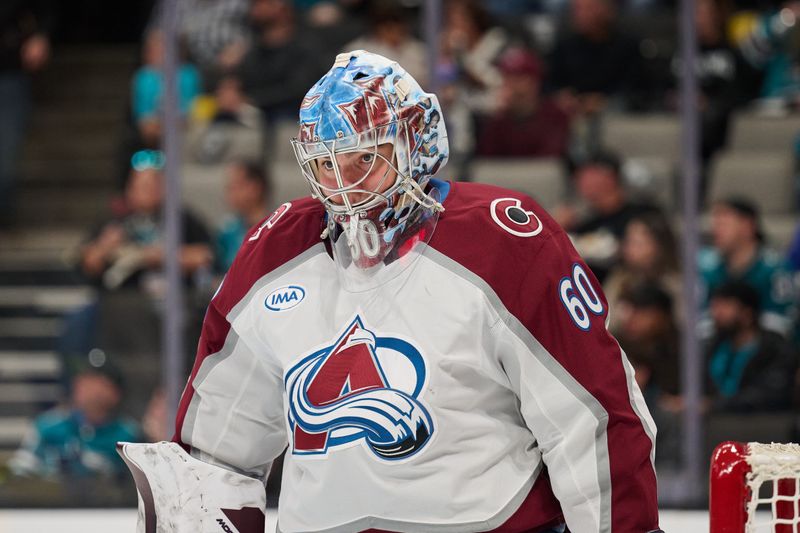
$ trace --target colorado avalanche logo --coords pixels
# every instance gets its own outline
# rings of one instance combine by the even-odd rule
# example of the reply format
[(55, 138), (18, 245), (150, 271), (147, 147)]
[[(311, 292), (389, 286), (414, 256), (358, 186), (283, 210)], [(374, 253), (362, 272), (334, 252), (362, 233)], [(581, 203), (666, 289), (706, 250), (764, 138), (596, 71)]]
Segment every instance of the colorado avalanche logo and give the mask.
[(523, 208), (521, 200), (513, 198), (502, 198), (493, 200), (490, 207), (490, 212), (493, 219), (498, 225), (506, 231), (514, 235), (521, 237), (532, 237), (540, 234), (543, 229), (543, 224), (537, 215), (532, 211), (528, 211)]
[(418, 397), (426, 384), (425, 362), (419, 351), (409, 342), (393, 337), (378, 337), (365, 327), (360, 317), (356, 316), (336, 342), (304, 358), (288, 371), (284, 380), (289, 402), (289, 423), (293, 436), (293, 454), (324, 454), (337, 447), (362, 442), (378, 457), (385, 460), (395, 460), (409, 457), (424, 448), (434, 431), (433, 418)]

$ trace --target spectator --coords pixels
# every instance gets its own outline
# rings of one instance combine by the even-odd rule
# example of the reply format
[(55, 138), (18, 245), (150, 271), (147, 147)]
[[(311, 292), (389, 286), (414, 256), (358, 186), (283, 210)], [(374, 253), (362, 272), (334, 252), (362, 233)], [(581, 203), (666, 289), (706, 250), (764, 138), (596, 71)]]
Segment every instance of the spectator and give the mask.
[(615, 154), (608, 152), (598, 152), (580, 163), (573, 174), (573, 180), (579, 198), (587, 204), (588, 213), (582, 217), (578, 216), (577, 210), (571, 206), (563, 206), (554, 213), (556, 219), (566, 231), (574, 236), (576, 247), (592, 269), (598, 279), (602, 282), (617, 259), (620, 241), (629, 222), (635, 217), (647, 212), (656, 211), (652, 206), (634, 203), (630, 199), (623, 183), (619, 158)]
[(762, 297), (752, 286), (740, 281), (731, 281), (718, 286), (713, 291), (710, 304), (710, 310), (716, 333), (706, 349), (711, 396), (712, 410), (729, 412), (768, 411), (790, 408), (796, 365), (796, 354), (794, 348), (779, 335), (765, 330), (759, 326), (758, 316)]
[[(707, 188), (706, 172), (710, 160), (717, 151), (725, 146), (727, 140), (731, 113), (738, 107), (756, 95), (759, 79), (759, 73), (745, 61), (740, 51), (729, 44), (726, 38), (725, 28), (728, 17), (720, 0), (698, 0), (695, 9), (695, 16), (700, 47), (697, 65), (697, 74), (699, 86), (699, 107), (701, 114), (701, 152), (703, 167), (702, 194)], [(680, 60), (673, 61), (674, 68), (680, 67)]]
[[(154, 295), (159, 295), (163, 288), (157, 283), (164, 260), (162, 206), (164, 192), (161, 168), (164, 156), (159, 152), (145, 151), (134, 154), (133, 165), (125, 192), (123, 211), (98, 227), (81, 250), (81, 268), (86, 276), (103, 284), (107, 289), (142, 286), (156, 291)], [(187, 211), (182, 214), (184, 231), (183, 244), (180, 250), (180, 262), (185, 274), (190, 276), (210, 267), (212, 259), (211, 240), (206, 228)]]
[(153, 392), (149, 399), (141, 420), (142, 432), (148, 442), (157, 442), (169, 440), (171, 436), (169, 429), (171, 422), (168, 418), (168, 411), (166, 395), (162, 387), (158, 387)]
[(424, 88), (428, 87), (429, 77), (429, 66), (426, 46), (411, 35), (410, 12), (396, 0), (375, 0), (370, 7), (369, 18), (369, 33), (351, 42), (344, 47), (346, 51), (362, 49), (387, 57), (401, 64), (419, 83)]
[[(132, 85), (132, 114), (138, 131), (140, 143), (147, 148), (158, 148), (161, 143), (161, 123), (160, 116), (164, 90), (163, 67), (164, 51), (163, 34), (157, 29), (146, 34), (143, 55), (144, 65), (138, 69), (134, 75)], [(201, 89), (201, 82), (199, 73), (193, 65), (184, 62), (180, 65), (177, 76), (180, 113), (185, 119)]]
[(191, 158), (204, 165), (218, 164), (232, 158), (245, 156), (254, 159), (263, 159), (265, 136), (262, 114), (259, 109), (250, 103), (243, 91), (241, 80), (234, 75), (225, 75), (217, 84), (213, 99), (207, 101), (209, 109), (205, 110), (205, 116), (191, 122), (186, 141), (190, 148)]
[(796, 31), (797, 18), (800, 14), (800, 5), (794, 2), (788, 2), (780, 9), (759, 13), (755, 12), (740, 14), (739, 19), (749, 20), (748, 31), (737, 42), (742, 55), (750, 65), (764, 71), (764, 78), (760, 93), (762, 111), (784, 114), (795, 108), (800, 100), (800, 74), (798, 70), (798, 55), (800, 44), (796, 38)]
[(116, 452), (116, 443), (120, 441), (139, 441), (139, 428), (132, 422), (120, 417), (116, 412), (124, 395), (121, 374), (106, 363), (99, 366), (88, 364), (73, 377), (71, 383), (71, 400), (68, 406), (43, 413), (34, 420), (33, 427), (9, 463), (10, 470), (16, 475), (50, 478), (63, 478), (93, 476), (120, 477), (126, 470), (125, 465)]
[[(626, 226), (621, 244), (619, 263), (612, 268), (604, 284), (604, 291), (611, 310), (609, 318), (609, 328), (613, 333), (620, 325), (621, 311), (618, 306), (632, 288), (643, 283), (655, 286), (669, 294), (672, 304), (682, 302), (682, 283), (675, 239), (668, 220), (657, 211), (643, 213), (632, 218)], [(675, 317), (681, 317), (680, 304), (671, 306), (676, 310)]]
[(455, 167), (458, 176), (466, 173), (462, 167), (473, 153), (475, 144), (475, 131), (474, 122), (476, 114), (490, 113), (495, 105), (493, 93), (500, 85), (501, 75), (494, 63), (508, 44), (508, 37), (505, 31), (494, 24), (483, 4), (477, 0), (451, 0), (446, 3), (441, 38), (441, 53), (436, 68), (437, 82), (439, 86), (438, 94), (446, 115), (451, 153), (451, 165)]
[(333, 59), (334, 51), (322, 54), (309, 34), (298, 34), (294, 8), (289, 0), (253, 0), (250, 13), (252, 21), (259, 32), (255, 42), (244, 57), (237, 73), (242, 80), (244, 92), (256, 106), (260, 108), (268, 120), (294, 116), (308, 87), (314, 84)]
[[(320, 46), (319, 50), (340, 50), (349, 42), (364, 34), (367, 30), (368, 3), (361, 0), (325, 0), (316, 3), (304, 11), (304, 19), (306, 31), (313, 33)], [(296, 8), (301, 9), (296, 0), (294, 4)]]
[(31, 103), (29, 75), (41, 69), (48, 61), (50, 54), (49, 34), (53, 24), (53, 10), (50, 0), (4, 0), (0, 9), (0, 227), (10, 224), (15, 203), (13, 194), (18, 171), (17, 164)]
[[(249, 0), (169, 0), (177, 2), (179, 33), (182, 41), (186, 46), (188, 56), (200, 69), (205, 80), (213, 82), (219, 75), (236, 66), (241, 60), (253, 38), (248, 21)], [(149, 30), (162, 28), (163, 0), (157, 6)]]
[(496, 60), (508, 44), (508, 37), (503, 29), (495, 25), (483, 4), (476, 0), (451, 0), (445, 4), (444, 24), (442, 30), (442, 55), (440, 69), (455, 69), (460, 83), (470, 92), (470, 99), (479, 108), (486, 109), (492, 105), (487, 90), (498, 87), (500, 80), (500, 74), (494, 64)]
[(558, 38), (549, 61), (550, 71), (550, 85), (556, 92), (557, 100), (564, 111), (571, 116), (593, 116), (604, 110), (611, 100), (617, 100), (617, 107), (626, 106), (638, 85), (641, 67), (637, 41), (617, 27), (617, 14), (613, 0), (571, 0), (569, 26), (568, 30)]
[(766, 329), (787, 335), (793, 326), (794, 312), (793, 300), (794, 290), (788, 267), (783, 258), (765, 246), (757, 208), (747, 200), (734, 198), (716, 202), (711, 209), (711, 246), (701, 251), (699, 259), (699, 271), (708, 296), (729, 281), (742, 281), (753, 287), (760, 296), (759, 304), (761, 325)]
[(197, 106), (203, 113), (195, 113), (186, 138), (186, 156), (182, 162), (183, 202), (210, 227), (217, 227), (223, 220), (227, 208), (224, 198), (224, 181), (221, 177), (229, 163), (240, 159), (261, 162), (265, 161), (267, 134), (263, 116), (260, 110), (249, 101), (243, 91), (240, 79), (232, 75), (226, 75), (218, 83), (213, 97), (204, 97), (202, 105)]
[(508, 50), (501, 56), (498, 66), (502, 74), (502, 83), (498, 92), (498, 103), (495, 111), (484, 120), (481, 126), (475, 154), (482, 156), (523, 157), (559, 157), (565, 154), (569, 135), (569, 118), (553, 101), (541, 96), (541, 83), (543, 72), (542, 64), (533, 53), (522, 48), (513, 48)]
[(667, 292), (657, 285), (645, 281), (631, 287), (621, 298), (620, 323), (616, 336), (636, 372), (636, 379), (652, 411), (661, 394), (677, 395), (679, 391), (678, 380), (678, 330), (674, 317), (672, 300)]
[(269, 184), (267, 176), (259, 164), (243, 161), (237, 161), (228, 165), (226, 191), (226, 201), (232, 213), (224, 222), (217, 236), (217, 258), (219, 270), (223, 272), (228, 271), (248, 230), (265, 218), (269, 213), (266, 207), (269, 193)]
[(617, 311), (619, 327), (614, 334), (635, 370), (635, 377), (658, 428), (657, 445), (659, 451), (657, 459), (661, 464), (676, 462), (680, 455), (680, 414), (683, 408), (679, 384), (679, 337), (671, 297), (658, 285), (645, 280), (631, 287), (621, 297), (620, 305)]
[[(126, 398), (125, 411), (138, 417), (142, 414), (157, 377), (157, 355), (161, 348), (163, 303), (167, 288), (163, 270), (165, 257), (163, 207), (164, 189), (162, 172), (163, 154), (151, 150), (135, 153), (124, 196), (114, 214), (94, 229), (79, 251), (79, 267), (83, 274), (102, 289), (91, 302), (66, 316), (67, 325), (58, 346), (67, 356), (88, 346), (99, 348), (141, 363), (135, 376), (138, 381)], [(187, 289), (183, 303), (185, 319), (181, 329), (188, 347), (196, 338), (196, 327), (206, 307), (213, 285), (213, 243), (206, 228), (190, 211), (183, 209), (182, 214), (182, 243), (176, 251)]]

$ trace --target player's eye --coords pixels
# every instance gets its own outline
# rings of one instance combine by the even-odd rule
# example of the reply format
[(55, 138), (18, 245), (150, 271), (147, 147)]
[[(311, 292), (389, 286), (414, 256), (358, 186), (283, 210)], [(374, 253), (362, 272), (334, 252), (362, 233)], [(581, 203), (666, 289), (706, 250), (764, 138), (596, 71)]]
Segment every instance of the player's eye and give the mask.
[(324, 170), (329, 171), (333, 171), (334, 166), (332, 160), (324, 160), (321, 162), (321, 166)]
[(375, 155), (371, 153), (369, 154), (363, 154), (360, 160), (362, 164), (371, 165), (375, 159)]

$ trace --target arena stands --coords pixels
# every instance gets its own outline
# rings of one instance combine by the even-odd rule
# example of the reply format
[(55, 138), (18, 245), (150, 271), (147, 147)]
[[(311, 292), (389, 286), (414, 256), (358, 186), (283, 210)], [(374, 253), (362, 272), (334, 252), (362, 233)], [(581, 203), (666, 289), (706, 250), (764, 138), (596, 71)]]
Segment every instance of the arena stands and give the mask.
[[(388, 44), (392, 38), (366, 31), (371, 15), (390, 28), (399, 27), (408, 51), (428, 76), (427, 61), (436, 62), (430, 85), (437, 87), (450, 136), (453, 157), (440, 178), (490, 183), (527, 193), (557, 217), (568, 206), (576, 220), (597, 215), (576, 186), (575, 172), (601, 153), (619, 158), (618, 176), (626, 201), (649, 206), (660, 222), (632, 216), (610, 241), (593, 242), (607, 254), (601, 267), (608, 272), (613, 300), (656, 321), (643, 325), (622, 312), (614, 325), (637, 367), (646, 396), (667, 436), (656, 460), (663, 469), (680, 468), (680, 419), (683, 407), (674, 372), (676, 344), (664, 347), (663, 339), (678, 337), (685, 325), (677, 262), (656, 275), (624, 251), (637, 232), (646, 234), (644, 247), (666, 234), (682, 239), (680, 158), (682, 125), (676, 112), (674, 5), (656, 0), (616, 2), (612, 10), (610, 0), (554, 0), (538, 2), (444, 1), (440, 58), (422, 57), (420, 2), (227, 0), (217, 15), (226, 29), (207, 42), (196, 33), (204, 20), (195, 13), (183, 31), (194, 37), (184, 53), (199, 66), (199, 79), (179, 127), (184, 137), (181, 176), (185, 204), (214, 235), (224, 231), (226, 172), (232, 163), (246, 161), (258, 165), (271, 182), (263, 207), (269, 212), (284, 202), (309, 194), (288, 139), (298, 134), (294, 113), (304, 92), (347, 42)], [(137, 24), (137, 38), (111, 42), (107, 30), (79, 38), (74, 31), (55, 31), (50, 63), (33, 78), (31, 117), (20, 159), (13, 218), (0, 229), (0, 464), (16, 450), (36, 415), (68, 400), (69, 358), (101, 347), (117, 359), (131, 391), (122, 410), (142, 421), (157, 397), (160, 323), (157, 307), (137, 293), (102, 300), (103, 288), (80, 273), (80, 250), (97, 222), (125, 212), (124, 188), (134, 155), (142, 148), (158, 151), (157, 136), (144, 141), (135, 98), (134, 74), (142, 65), (146, 36), (159, 28), (159, 15)], [(785, 256), (797, 228), (800, 205), (799, 95), (789, 80), (775, 90), (782, 57), (796, 62), (794, 33), (761, 35), (759, 23), (774, 21), (774, 10), (735, 4), (735, 14), (704, 0), (700, 20), (706, 27), (703, 110), (722, 82), (737, 93), (724, 110), (724, 131), (706, 155), (706, 197), (701, 208), (704, 244), (713, 245), (712, 205), (743, 197), (757, 210), (764, 239), (759, 243), (780, 259)], [(526, 119), (534, 118), (546, 100), (568, 130), (554, 152), (506, 155), (482, 153), (477, 145), (486, 124), (497, 124), (509, 139), (521, 134), (500, 95), (506, 74), (529, 74), (538, 95), (525, 103)], [(724, 439), (796, 440), (797, 381), (790, 379), (780, 409), (714, 412), (711, 396), (706, 404), (708, 445)], [(199, 267), (187, 281), (187, 346), (195, 347), (198, 323), (222, 273)], [(587, 58), (574, 56), (594, 42), (608, 47), (595, 61), (631, 60), (612, 77), (577, 86)], [(798, 350), (797, 317), (795, 309), (786, 312), (792, 328), (785, 332), (786, 373), (796, 376)], [(731, 61), (748, 70), (747, 81), (725, 78), (726, 67)], [(0, 470), (0, 506), (11, 503), (4, 470)], [(524, 62), (503, 67), (504, 52), (521, 50)], [(706, 341), (718, 342), (719, 325), (705, 320)], [(148, 112), (155, 117), (164, 103), (151, 93)], [(586, 11), (602, 13), (602, 28), (585, 21)], [(726, 280), (747, 277), (747, 269), (725, 271)], [(67, 501), (44, 491), (45, 505)], [(751, 87), (751, 73), (766, 84)], [(708, 391), (713, 390), (710, 349)], [(797, 291), (790, 280), (784, 290)], [(141, 328), (131, 333), (132, 319)]]

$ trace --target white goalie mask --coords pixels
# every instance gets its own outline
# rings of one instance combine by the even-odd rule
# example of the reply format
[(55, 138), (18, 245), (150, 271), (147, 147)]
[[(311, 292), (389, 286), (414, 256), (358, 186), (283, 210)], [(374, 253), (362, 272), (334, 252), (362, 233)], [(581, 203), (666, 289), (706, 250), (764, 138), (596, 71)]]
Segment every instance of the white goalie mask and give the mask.
[(292, 143), (297, 160), (314, 196), (322, 202), (328, 214), (328, 228), (324, 235), (330, 237), (336, 262), (342, 267), (363, 269), (363, 276), (380, 265), (396, 261), (408, 248), (400, 243), (428, 241), (438, 214), (443, 209), (435, 194), (426, 186), (430, 177), (446, 162), (448, 149), (446, 132), (435, 95), (424, 93), (415, 81), (396, 63), (377, 55), (359, 51), (340, 55), (333, 67), (306, 95), (300, 110), (300, 134)]

